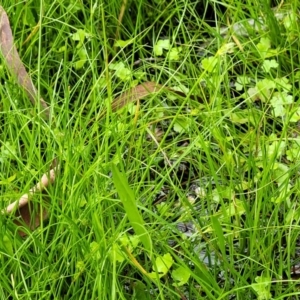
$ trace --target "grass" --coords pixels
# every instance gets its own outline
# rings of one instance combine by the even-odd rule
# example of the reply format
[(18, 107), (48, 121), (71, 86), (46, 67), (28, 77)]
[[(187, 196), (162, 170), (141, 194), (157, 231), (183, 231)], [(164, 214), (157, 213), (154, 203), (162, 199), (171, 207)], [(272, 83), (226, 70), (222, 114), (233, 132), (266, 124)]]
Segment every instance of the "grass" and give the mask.
[[(54, 157), (60, 162), (61, 168), (54, 185), (50, 186), (46, 195), (37, 195), (31, 200), (36, 203), (49, 201), (50, 218), (24, 238), (20, 237), (12, 216), (0, 216), (0, 299), (298, 299), (299, 213), (299, 85), (298, 7), (296, 1), (286, 1), (276, 12), (288, 12), (282, 19), (276, 18), (267, 1), (207, 1), (205, 5), (195, 1), (128, 1), (121, 21), (122, 1), (101, 1), (84, 4), (79, 1), (26, 1), (14, 5), (4, 0), (2, 5), (8, 13), (19, 53), (40, 93), (51, 107), (53, 119), (47, 123), (10, 76), (6, 66), (1, 65), (0, 194), (2, 209), (28, 191), (50, 167)], [(137, 103), (115, 112), (110, 109), (111, 100), (133, 86), (150, 80), (183, 91), (187, 96), (166, 92), (156, 93)], [(239, 35), (237, 24), (244, 24), (248, 34)], [(129, 42), (124, 47), (115, 46), (116, 39)], [(256, 20), (258, 25), (255, 31), (246, 19)], [(230, 28), (224, 36), (218, 29), (225, 26)]]

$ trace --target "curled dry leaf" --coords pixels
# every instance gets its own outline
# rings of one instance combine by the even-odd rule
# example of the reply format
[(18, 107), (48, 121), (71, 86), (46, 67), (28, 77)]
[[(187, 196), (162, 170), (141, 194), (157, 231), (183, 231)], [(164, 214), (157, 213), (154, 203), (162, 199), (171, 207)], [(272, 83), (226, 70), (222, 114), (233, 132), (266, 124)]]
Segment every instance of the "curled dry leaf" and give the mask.
[[(15, 46), (9, 21), (7, 14), (1, 5), (0, 8), (0, 48), (4, 59), (6, 64), (12, 75), (16, 77), (19, 85), (23, 87), (32, 103), (35, 105), (37, 104), (38, 94), (36, 89), (20, 58), (17, 50)], [(49, 107), (43, 99), (38, 99), (41, 105), (48, 120), (49, 118)]]
[[(36, 193), (45, 191), (45, 190), (49, 185), (54, 183), (56, 173), (59, 167), (51, 169), (48, 174), (44, 174), (37, 185), (30, 189), (29, 192), (21, 196), (20, 199), (14, 202), (7, 206), (3, 213), (8, 214), (14, 213), (16, 218), (15, 217), (14, 223), (18, 225), (24, 225), (32, 230), (39, 226), (41, 221), (47, 219), (49, 215), (46, 201), (43, 205), (39, 202), (35, 204), (30, 200)], [(19, 233), (22, 236), (26, 235), (26, 233), (20, 230)]]

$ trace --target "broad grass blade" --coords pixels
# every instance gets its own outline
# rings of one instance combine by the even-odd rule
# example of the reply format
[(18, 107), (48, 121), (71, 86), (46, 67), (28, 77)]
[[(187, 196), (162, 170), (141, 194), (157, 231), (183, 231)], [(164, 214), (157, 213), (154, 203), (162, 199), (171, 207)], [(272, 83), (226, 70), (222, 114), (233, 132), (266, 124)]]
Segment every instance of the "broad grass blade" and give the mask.
[(148, 252), (151, 256), (152, 250), (152, 245), (150, 237), (148, 232), (145, 227), (143, 219), (137, 207), (137, 206), (134, 194), (128, 183), (127, 179), (125, 175), (119, 171), (116, 165), (112, 164), (113, 180), (115, 186), (123, 205), (131, 225), (136, 233), (139, 237), (144, 247)]

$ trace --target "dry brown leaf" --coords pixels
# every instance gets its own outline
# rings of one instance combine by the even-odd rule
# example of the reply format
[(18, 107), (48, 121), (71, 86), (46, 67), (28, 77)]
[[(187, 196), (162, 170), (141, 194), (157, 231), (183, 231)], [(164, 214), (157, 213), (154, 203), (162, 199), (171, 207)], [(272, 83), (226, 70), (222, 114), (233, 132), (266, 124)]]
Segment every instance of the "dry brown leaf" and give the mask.
[[(12, 75), (16, 77), (19, 84), (23, 87), (34, 106), (37, 104), (38, 94), (36, 89), (20, 58), (17, 50), (14, 44), (14, 41), (8, 17), (5, 11), (1, 5), (0, 8), (0, 49), (7, 66)], [(41, 105), (47, 118), (50, 119), (49, 111), (49, 107), (43, 99), (38, 99)]]
[(138, 85), (132, 88), (128, 91), (123, 93), (112, 102), (112, 111), (115, 111), (119, 109), (132, 102), (134, 102), (138, 101), (151, 94), (158, 91), (163, 88), (163, 86), (155, 82), (145, 82), (143, 83)]
[[(49, 215), (46, 206), (47, 203), (43, 203), (46, 205), (42, 205), (41, 203), (36, 203), (36, 205), (30, 200), (36, 193), (45, 191), (45, 190), (49, 185), (54, 183), (56, 174), (58, 167), (50, 170), (49, 174), (44, 174), (37, 185), (30, 189), (28, 193), (20, 197), (20, 199), (10, 204), (6, 208), (2, 213), (8, 214), (15, 213), (15, 218), (14, 222), (18, 225), (24, 225), (28, 227), (28, 228), (32, 230), (39, 226), (41, 220), (47, 219)], [(26, 235), (26, 233), (20, 230), (19, 233), (22, 236)]]

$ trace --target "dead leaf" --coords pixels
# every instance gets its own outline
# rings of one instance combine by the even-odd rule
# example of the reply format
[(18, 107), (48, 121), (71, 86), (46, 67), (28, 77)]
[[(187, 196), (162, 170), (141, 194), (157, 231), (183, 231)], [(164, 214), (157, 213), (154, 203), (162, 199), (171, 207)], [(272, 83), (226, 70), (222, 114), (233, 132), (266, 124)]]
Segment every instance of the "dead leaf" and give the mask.
[(112, 106), (112, 111), (115, 111), (119, 109), (132, 102), (134, 102), (138, 101), (151, 94), (155, 92), (157, 92), (161, 89), (165, 87), (155, 82), (146, 82), (141, 84), (140, 84), (132, 88), (128, 91), (123, 93), (113, 101)]
[[(23, 195), (20, 199), (10, 204), (6, 208), (2, 213), (8, 214), (15, 213), (15, 224), (19, 226), (26, 226), (32, 230), (40, 225), (40, 221), (48, 218), (49, 214), (48, 215), (47, 202), (43, 206), (41, 203), (37, 203), (37, 205), (30, 200), (36, 193), (45, 191), (49, 185), (54, 183), (56, 174), (58, 167), (50, 170), (49, 174), (44, 174), (37, 185), (30, 189), (28, 193)], [(26, 233), (20, 230), (19, 233), (22, 236), (26, 235)]]
[[(38, 94), (36, 89), (20, 58), (17, 50), (14, 44), (14, 41), (8, 17), (5, 11), (1, 5), (0, 7), (0, 49), (4, 58), (6, 64), (8, 68), (12, 75), (16, 77), (19, 84), (26, 92), (33, 105), (36, 105)], [(39, 101), (42, 107), (48, 120), (50, 117), (49, 112), (49, 108), (45, 101), (41, 98)]]

